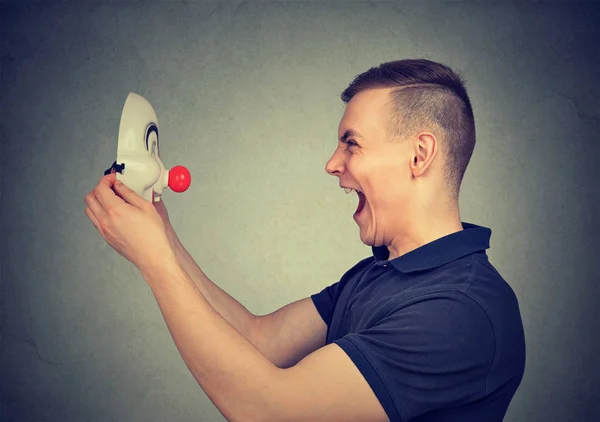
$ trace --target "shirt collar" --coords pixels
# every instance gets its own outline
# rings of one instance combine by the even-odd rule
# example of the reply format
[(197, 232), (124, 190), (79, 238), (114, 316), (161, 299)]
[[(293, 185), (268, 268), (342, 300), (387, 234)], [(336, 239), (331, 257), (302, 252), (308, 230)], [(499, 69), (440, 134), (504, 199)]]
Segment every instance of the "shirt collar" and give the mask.
[[(409, 252), (390, 261), (395, 268), (404, 273), (433, 269), (470, 254), (488, 249), (491, 235), (491, 229), (462, 221), (463, 230), (448, 235), (433, 241)], [(387, 260), (389, 256), (389, 251), (386, 245), (371, 248), (376, 261)]]

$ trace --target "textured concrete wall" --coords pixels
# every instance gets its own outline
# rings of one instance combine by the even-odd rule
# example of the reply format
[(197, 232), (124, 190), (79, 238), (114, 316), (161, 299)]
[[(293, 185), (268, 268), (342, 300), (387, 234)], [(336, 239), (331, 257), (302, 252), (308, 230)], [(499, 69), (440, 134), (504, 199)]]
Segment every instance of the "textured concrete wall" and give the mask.
[(182, 163), (192, 171), (193, 184), (186, 194), (166, 193), (164, 197), (179, 237), (209, 276), (255, 313), (266, 313), (335, 282), (352, 264), (369, 254), (351, 217), (356, 204), (323, 169), (335, 147), (337, 126), (344, 107), (338, 95), (355, 75), (386, 60), (422, 57), (447, 63), (465, 76), (476, 114), (478, 142), (461, 191), (462, 220), (492, 227), (490, 258), (519, 296), (527, 339), (527, 370), (506, 421), (600, 421), (598, 242), (599, 226), (599, 11), (598, 4), (420, 2), (400, 3), (234, 3), (50, 2), (13, 4), (0, 2), (1, 92), (0, 160), (1, 170), (1, 420), (6, 421), (214, 421), (224, 420), (192, 378), (174, 345), (152, 295), (136, 268), (106, 245), (84, 213), (84, 198), (115, 158), (119, 117), (129, 90), (149, 98), (158, 114), (161, 131), (161, 154), (167, 167)]

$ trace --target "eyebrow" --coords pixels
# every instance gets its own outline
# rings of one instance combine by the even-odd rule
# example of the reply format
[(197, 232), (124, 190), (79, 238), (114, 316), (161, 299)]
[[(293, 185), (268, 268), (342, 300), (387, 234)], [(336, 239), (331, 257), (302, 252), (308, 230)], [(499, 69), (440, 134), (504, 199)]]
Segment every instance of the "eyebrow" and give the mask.
[(355, 137), (360, 138), (362, 139), (361, 135), (356, 131), (352, 129), (348, 129), (339, 139), (339, 141), (344, 142), (346, 142), (349, 137)]

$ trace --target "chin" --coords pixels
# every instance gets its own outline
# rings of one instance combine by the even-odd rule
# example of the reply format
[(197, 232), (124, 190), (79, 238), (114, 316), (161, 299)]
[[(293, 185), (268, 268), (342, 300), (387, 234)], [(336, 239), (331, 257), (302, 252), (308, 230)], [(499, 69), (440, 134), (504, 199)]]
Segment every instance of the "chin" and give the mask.
[[(360, 238), (363, 243), (368, 246), (380, 246), (384, 244), (383, 239), (377, 239), (376, 230), (373, 230), (373, 228), (377, 227), (376, 221), (373, 219), (370, 214), (366, 219), (366, 216), (362, 215), (363, 219), (359, 222), (358, 219), (356, 222), (358, 225), (360, 233)], [(364, 213), (367, 210), (363, 210)]]
[(376, 245), (375, 244), (375, 239), (370, 235), (366, 233), (363, 233), (363, 229), (361, 227), (360, 232), (360, 238), (362, 242), (363, 243), (368, 246), (378, 246)]
[(363, 243), (368, 246), (376, 247), (385, 246), (389, 245), (382, 236), (378, 238), (376, 234), (369, 231), (368, 228), (360, 227), (360, 238)]

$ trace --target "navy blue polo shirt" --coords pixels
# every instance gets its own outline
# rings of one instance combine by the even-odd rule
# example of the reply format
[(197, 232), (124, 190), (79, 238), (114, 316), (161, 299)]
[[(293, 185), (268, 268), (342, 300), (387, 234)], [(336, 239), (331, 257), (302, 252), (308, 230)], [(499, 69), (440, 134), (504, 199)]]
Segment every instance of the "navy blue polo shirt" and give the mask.
[(311, 296), (318, 311), (328, 327), (326, 344), (335, 343), (347, 353), (371, 387), (391, 421), (437, 421), (485, 422), (501, 421), (514, 394), (522, 379), (525, 365), (525, 340), (517, 298), (511, 288), (489, 261), (486, 253), (491, 235), (489, 228), (463, 222), (463, 230), (440, 238), (390, 261), (387, 246), (371, 247), (374, 255), (361, 261), (343, 275), (340, 281)]

